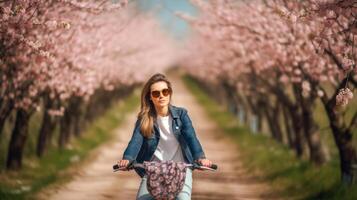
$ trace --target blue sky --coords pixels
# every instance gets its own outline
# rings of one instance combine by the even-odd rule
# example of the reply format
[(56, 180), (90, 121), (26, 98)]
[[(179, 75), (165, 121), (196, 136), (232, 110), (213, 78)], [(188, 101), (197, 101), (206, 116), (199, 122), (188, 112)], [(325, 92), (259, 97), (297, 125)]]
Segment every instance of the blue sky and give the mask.
[(173, 34), (174, 37), (179, 40), (181, 39), (185, 39), (189, 32), (189, 27), (187, 23), (173, 14), (178, 11), (187, 13), (193, 16), (197, 15), (197, 11), (194, 6), (191, 5), (188, 0), (136, 0), (140, 8), (141, 9), (149, 12), (153, 12), (159, 19), (163, 26), (169, 33)]

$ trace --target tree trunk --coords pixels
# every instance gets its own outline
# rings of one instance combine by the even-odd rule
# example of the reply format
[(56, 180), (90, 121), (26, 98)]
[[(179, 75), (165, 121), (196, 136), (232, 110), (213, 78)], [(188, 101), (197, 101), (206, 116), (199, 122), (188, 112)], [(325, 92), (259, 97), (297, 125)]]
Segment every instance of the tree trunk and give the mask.
[(285, 130), (288, 142), (289, 147), (293, 149), (294, 149), (294, 141), (293, 132), (292, 123), (293, 123), (290, 116), (288, 112), (288, 108), (285, 106), (283, 106), (283, 113), (285, 125)]
[(5, 105), (2, 104), (1, 106), (0, 115), (0, 137), (2, 133), (5, 125), (5, 122), (7, 118), (10, 114), (13, 109), (13, 101), (6, 101), (2, 103), (5, 103)]
[(71, 132), (77, 137), (79, 137), (81, 132), (81, 98), (79, 97), (74, 97), (72, 101), (71, 102), (71, 110), (70, 108), (71, 116), (71, 125), (72, 123), (71, 130), (72, 128)]
[(321, 165), (325, 163), (327, 160), (327, 156), (323, 150), (318, 127), (313, 118), (311, 104), (305, 102), (303, 106), (302, 107), (303, 130), (304, 130), (305, 138), (306, 138), (310, 153), (310, 159), (313, 163), (317, 165)]
[(327, 160), (327, 156), (323, 150), (323, 149), (320, 137), (319, 128), (315, 121), (313, 117), (313, 110), (314, 102), (316, 97), (314, 96), (312, 92), (310, 92), (308, 97), (304, 97), (302, 94), (302, 89), (300, 85), (294, 84), (294, 94), (300, 105), (302, 114), (301, 116), (302, 120), (303, 130), (304, 135), (307, 141), (307, 145), (309, 152), (309, 156), (311, 161), (318, 166), (324, 164)]
[(302, 125), (301, 114), (299, 108), (294, 101), (289, 98), (289, 95), (286, 94), (284, 88), (283, 90), (279, 84), (275, 85), (271, 85), (267, 82), (262, 82), (270, 88), (270, 91), (274, 93), (281, 103), (283, 103), (287, 108), (287, 110), (290, 116), (291, 116), (293, 132), (295, 137), (294, 144), (294, 149), (296, 153), (297, 157), (301, 157), (304, 153), (304, 149), (303, 147), (304, 143), (304, 139), (302, 133)]
[(329, 113), (329, 118), (334, 120), (330, 121), (330, 126), (332, 129), (336, 144), (338, 148), (340, 157), (341, 176), (342, 182), (348, 184), (348, 185), (352, 184), (356, 184), (357, 180), (357, 155), (356, 148), (353, 144), (352, 135), (352, 131), (349, 129), (343, 127), (339, 122), (341, 119), (338, 118), (341, 116), (337, 116), (335, 113)]
[(294, 134), (294, 149), (298, 158), (302, 157), (303, 156), (305, 152), (303, 147), (305, 142), (302, 131), (302, 119), (300, 113), (301, 112), (297, 106), (294, 106), (287, 109), (290, 116), (291, 116), (293, 132)]
[(69, 141), (70, 137), (70, 133), (71, 119), (70, 114), (68, 108), (66, 108), (63, 115), (60, 120), (60, 132), (59, 139), (58, 143), (60, 148), (64, 148), (67, 144)]
[(274, 114), (274, 112), (275, 108), (270, 108), (272, 107), (268, 104), (270, 103), (266, 103), (264, 107), (264, 112), (267, 119), (270, 130), (273, 137), (276, 141), (283, 143), (282, 138), (280, 126), (278, 126), (278, 122), (276, 118), (276, 114)]
[(47, 94), (44, 98), (44, 112), (43, 117), (42, 124), (38, 138), (37, 143), (36, 153), (38, 157), (40, 157), (47, 151), (48, 145), (50, 141), (51, 136), (56, 126), (56, 122), (55, 117), (48, 114), (48, 110), (54, 107), (54, 100), (51, 100)]
[(284, 143), (283, 139), (283, 135), (281, 126), (279, 125), (281, 125), (279, 115), (280, 117), (280, 112), (281, 106), (280, 102), (277, 100), (276, 99), (275, 105), (273, 109), (272, 115), (273, 119), (275, 119), (274, 127), (275, 126), (277, 140), (281, 143)]
[[(357, 128), (357, 118), (354, 118), (348, 127), (343, 119), (343, 115), (334, 109), (336, 102), (336, 97), (340, 89), (344, 88), (348, 83), (352, 83), (356, 88), (357, 82), (352, 75), (351, 79), (347, 76), (339, 83), (339, 87), (336, 89), (334, 94), (329, 99), (324, 91), (325, 95), (321, 97), (321, 101), (323, 102), (326, 112), (327, 113), (334, 138), (339, 151), (340, 158), (341, 178), (342, 182), (349, 185), (356, 184), (357, 170), (357, 152), (356, 147), (353, 146), (352, 134), (353, 128)], [(331, 59), (341, 71), (344, 71), (343, 65), (340, 61), (335, 53), (329, 49), (323, 49)]]
[(263, 129), (263, 115), (260, 108), (258, 108), (257, 117), (257, 131), (260, 133), (262, 133)]
[(247, 125), (248, 123), (249, 118), (248, 115), (248, 104), (241, 95), (237, 94), (236, 97), (237, 95), (237, 101), (239, 101), (239, 118), (241, 123)]
[[(262, 132), (262, 121), (263, 115), (262, 111), (264, 104), (262, 99), (261, 98), (259, 98), (253, 99), (247, 99), (247, 102), (250, 107), (250, 111), (251, 109), (253, 113), (253, 118), (254, 120), (253, 125), (255, 130), (254, 131), (258, 132)], [(258, 94), (257, 96), (259, 96)]]
[(13, 129), (11, 137), (9, 146), (8, 151), (7, 164), (6, 162), (7, 169), (17, 169), (21, 168), (22, 164), (22, 157), (24, 148), (28, 133), (28, 129), (29, 121), (31, 115), (29, 112), (22, 109), (17, 110), (15, 125)]
[(74, 115), (73, 118), (73, 124), (72, 126), (73, 130), (72, 131), (76, 137), (80, 137), (81, 133), (81, 117), (80, 113), (77, 113), (77, 115)]
[(353, 144), (353, 136), (351, 127), (355, 127), (352, 123), (348, 128), (343, 119), (343, 115), (334, 109), (335, 101), (335, 97), (328, 101), (323, 101), (330, 123), (330, 127), (331, 127), (335, 142), (337, 146), (339, 151), (340, 161), (341, 179), (343, 183), (349, 185), (356, 184), (357, 180), (357, 153), (356, 148)]
[(86, 123), (88, 123), (92, 122), (95, 117), (94, 114), (94, 107), (95, 105), (94, 98), (91, 98), (88, 102), (86, 106), (84, 118), (85, 118)]

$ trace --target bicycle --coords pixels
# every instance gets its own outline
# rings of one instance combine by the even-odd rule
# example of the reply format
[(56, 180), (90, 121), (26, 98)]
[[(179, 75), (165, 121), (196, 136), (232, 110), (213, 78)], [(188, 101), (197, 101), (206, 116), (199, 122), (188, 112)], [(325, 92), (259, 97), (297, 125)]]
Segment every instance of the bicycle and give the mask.
[(118, 164), (113, 166), (113, 171), (127, 171), (131, 170), (135, 168), (142, 168), (146, 171), (147, 177), (147, 188), (150, 194), (154, 199), (159, 200), (174, 200), (183, 188), (185, 180), (186, 174), (186, 169), (189, 168), (193, 170), (195, 169), (215, 171), (219, 168), (216, 164), (212, 164), (211, 167), (207, 167), (203, 166), (196, 162), (192, 164), (188, 164), (183, 162), (165, 161), (160, 162), (154, 161), (145, 161), (142, 163), (138, 163), (134, 161), (130, 161), (127, 167), (119, 167)]

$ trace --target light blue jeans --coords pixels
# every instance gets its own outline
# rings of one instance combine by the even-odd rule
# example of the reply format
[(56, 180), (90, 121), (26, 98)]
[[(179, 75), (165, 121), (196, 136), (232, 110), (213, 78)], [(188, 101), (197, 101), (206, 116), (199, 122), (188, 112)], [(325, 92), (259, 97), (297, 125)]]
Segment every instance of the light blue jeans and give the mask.
[[(186, 173), (185, 182), (182, 190), (179, 194), (176, 199), (179, 200), (191, 200), (192, 184), (192, 170), (189, 168), (186, 169)], [(147, 179), (146, 174), (142, 179), (140, 185), (137, 195), (136, 199), (139, 200), (154, 200), (148, 191), (146, 186), (147, 182)]]

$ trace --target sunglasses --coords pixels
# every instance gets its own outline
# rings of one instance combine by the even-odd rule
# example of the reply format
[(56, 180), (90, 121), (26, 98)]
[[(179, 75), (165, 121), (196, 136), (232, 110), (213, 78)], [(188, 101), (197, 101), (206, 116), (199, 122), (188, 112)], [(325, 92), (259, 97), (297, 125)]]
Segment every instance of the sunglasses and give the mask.
[(165, 97), (171, 94), (171, 90), (167, 88), (164, 89), (160, 91), (157, 90), (151, 91), (151, 95), (155, 98), (156, 98), (160, 97), (160, 93), (162, 93)]

